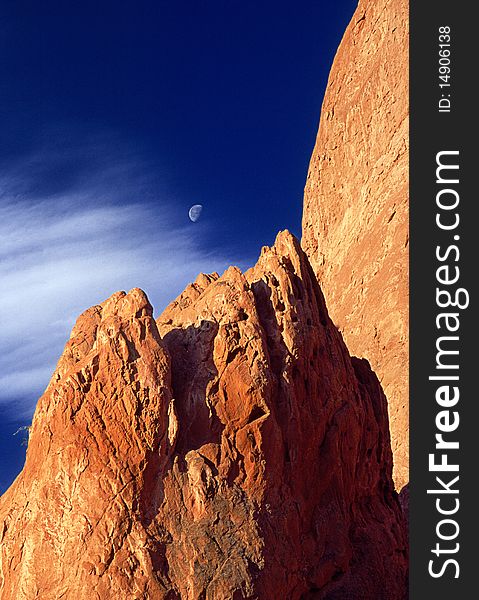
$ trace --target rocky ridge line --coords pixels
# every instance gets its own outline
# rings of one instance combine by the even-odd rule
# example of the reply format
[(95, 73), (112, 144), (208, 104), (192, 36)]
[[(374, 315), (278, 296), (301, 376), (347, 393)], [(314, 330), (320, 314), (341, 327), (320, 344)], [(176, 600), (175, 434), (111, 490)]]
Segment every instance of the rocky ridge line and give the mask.
[(352, 358), (328, 315), (316, 278), (296, 239), (283, 231), (272, 248), (264, 248), (256, 266), (245, 273), (231, 267), (221, 277), (202, 275), (155, 322), (149, 302), (141, 290), (117, 293), (101, 305), (89, 309), (78, 320), (48, 388), (37, 405), (24, 470), (0, 501), (0, 596), (2, 600), (135, 598), (172, 600), (307, 599), (340, 600), (350, 598), (400, 600), (406, 597), (407, 551), (405, 525), (391, 476), (392, 464), (385, 397), (367, 361)]

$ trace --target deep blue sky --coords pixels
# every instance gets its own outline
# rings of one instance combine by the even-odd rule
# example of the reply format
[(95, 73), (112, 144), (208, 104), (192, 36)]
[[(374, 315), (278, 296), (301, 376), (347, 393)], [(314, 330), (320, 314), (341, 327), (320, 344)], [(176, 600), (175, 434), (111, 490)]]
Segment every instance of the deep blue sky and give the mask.
[[(30, 421), (35, 402), (45, 385), (71, 328), (73, 316), (120, 288), (143, 286), (158, 311), (200, 270), (223, 269), (231, 260), (244, 267), (252, 263), (263, 245), (272, 243), (278, 230), (286, 228), (300, 236), (303, 186), (318, 124), (321, 103), (332, 58), (357, 2), (346, 0), (323, 0), (296, 2), (203, 0), (66, 2), (5, 0), (0, 4), (0, 224), (2, 239), (2, 322), (10, 324), (0, 342), (0, 355), (13, 357), (0, 363), (0, 492), (6, 488), (22, 466), (25, 451), (14, 431)], [(204, 212), (198, 224), (189, 223), (186, 210), (194, 203), (204, 204)]]

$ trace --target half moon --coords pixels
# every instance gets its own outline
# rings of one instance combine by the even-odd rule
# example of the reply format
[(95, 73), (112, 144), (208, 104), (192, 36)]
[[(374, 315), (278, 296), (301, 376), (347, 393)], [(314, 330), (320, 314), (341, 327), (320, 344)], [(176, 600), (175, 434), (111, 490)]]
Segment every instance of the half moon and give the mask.
[(189, 217), (192, 222), (196, 222), (199, 220), (203, 207), (203, 206), (199, 204), (194, 204), (189, 210)]

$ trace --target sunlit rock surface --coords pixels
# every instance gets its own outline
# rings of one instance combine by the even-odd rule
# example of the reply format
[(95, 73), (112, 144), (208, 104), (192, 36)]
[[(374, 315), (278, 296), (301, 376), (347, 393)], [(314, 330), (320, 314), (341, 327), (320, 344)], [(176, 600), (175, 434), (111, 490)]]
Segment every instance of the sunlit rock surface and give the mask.
[(268, 600), (308, 598), (394, 600), (405, 598), (407, 559), (404, 518), (393, 486), (386, 399), (367, 361), (352, 358), (330, 319), (315, 276), (295, 237), (283, 231), (272, 248), (264, 248), (256, 266), (244, 274), (232, 267), (222, 277), (202, 275), (154, 322), (149, 302), (141, 290), (115, 294), (103, 304), (89, 309), (79, 318), (50, 384), (36, 409), (24, 470), (0, 501), (0, 587), (2, 600), (106, 599), (117, 598), (181, 600), (258, 598)]
[(408, 96), (408, 2), (404, 0), (365, 0), (360, 2), (339, 48), (332, 68), (322, 109), (320, 125), (305, 188), (302, 244), (318, 277), (333, 320), (341, 330), (351, 353), (368, 359), (379, 378), (388, 399), (394, 460), (394, 479), (399, 490), (408, 480)]

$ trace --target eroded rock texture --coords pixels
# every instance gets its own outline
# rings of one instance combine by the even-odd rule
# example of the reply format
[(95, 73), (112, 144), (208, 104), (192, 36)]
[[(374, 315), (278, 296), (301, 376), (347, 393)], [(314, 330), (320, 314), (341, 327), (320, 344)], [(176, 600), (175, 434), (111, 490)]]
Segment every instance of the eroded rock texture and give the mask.
[(59, 599), (268, 600), (330, 599), (399, 600), (406, 597), (406, 546), (404, 520), (393, 486), (386, 399), (367, 361), (351, 358), (337, 329), (330, 320), (315, 276), (296, 239), (283, 231), (272, 248), (264, 248), (256, 266), (244, 274), (232, 267), (222, 275), (202, 275), (154, 322), (150, 305), (141, 290), (116, 294), (100, 306), (93, 307), (80, 316), (50, 384), (36, 409), (24, 470), (0, 501), (0, 595), (3, 600)]
[(333, 320), (341, 330), (351, 353), (368, 359), (378, 376), (388, 398), (396, 485), (401, 488), (408, 479), (408, 105), (408, 0), (361, 0), (346, 32), (333, 64), (322, 109), (320, 126), (305, 188), (302, 243), (319, 278)]

